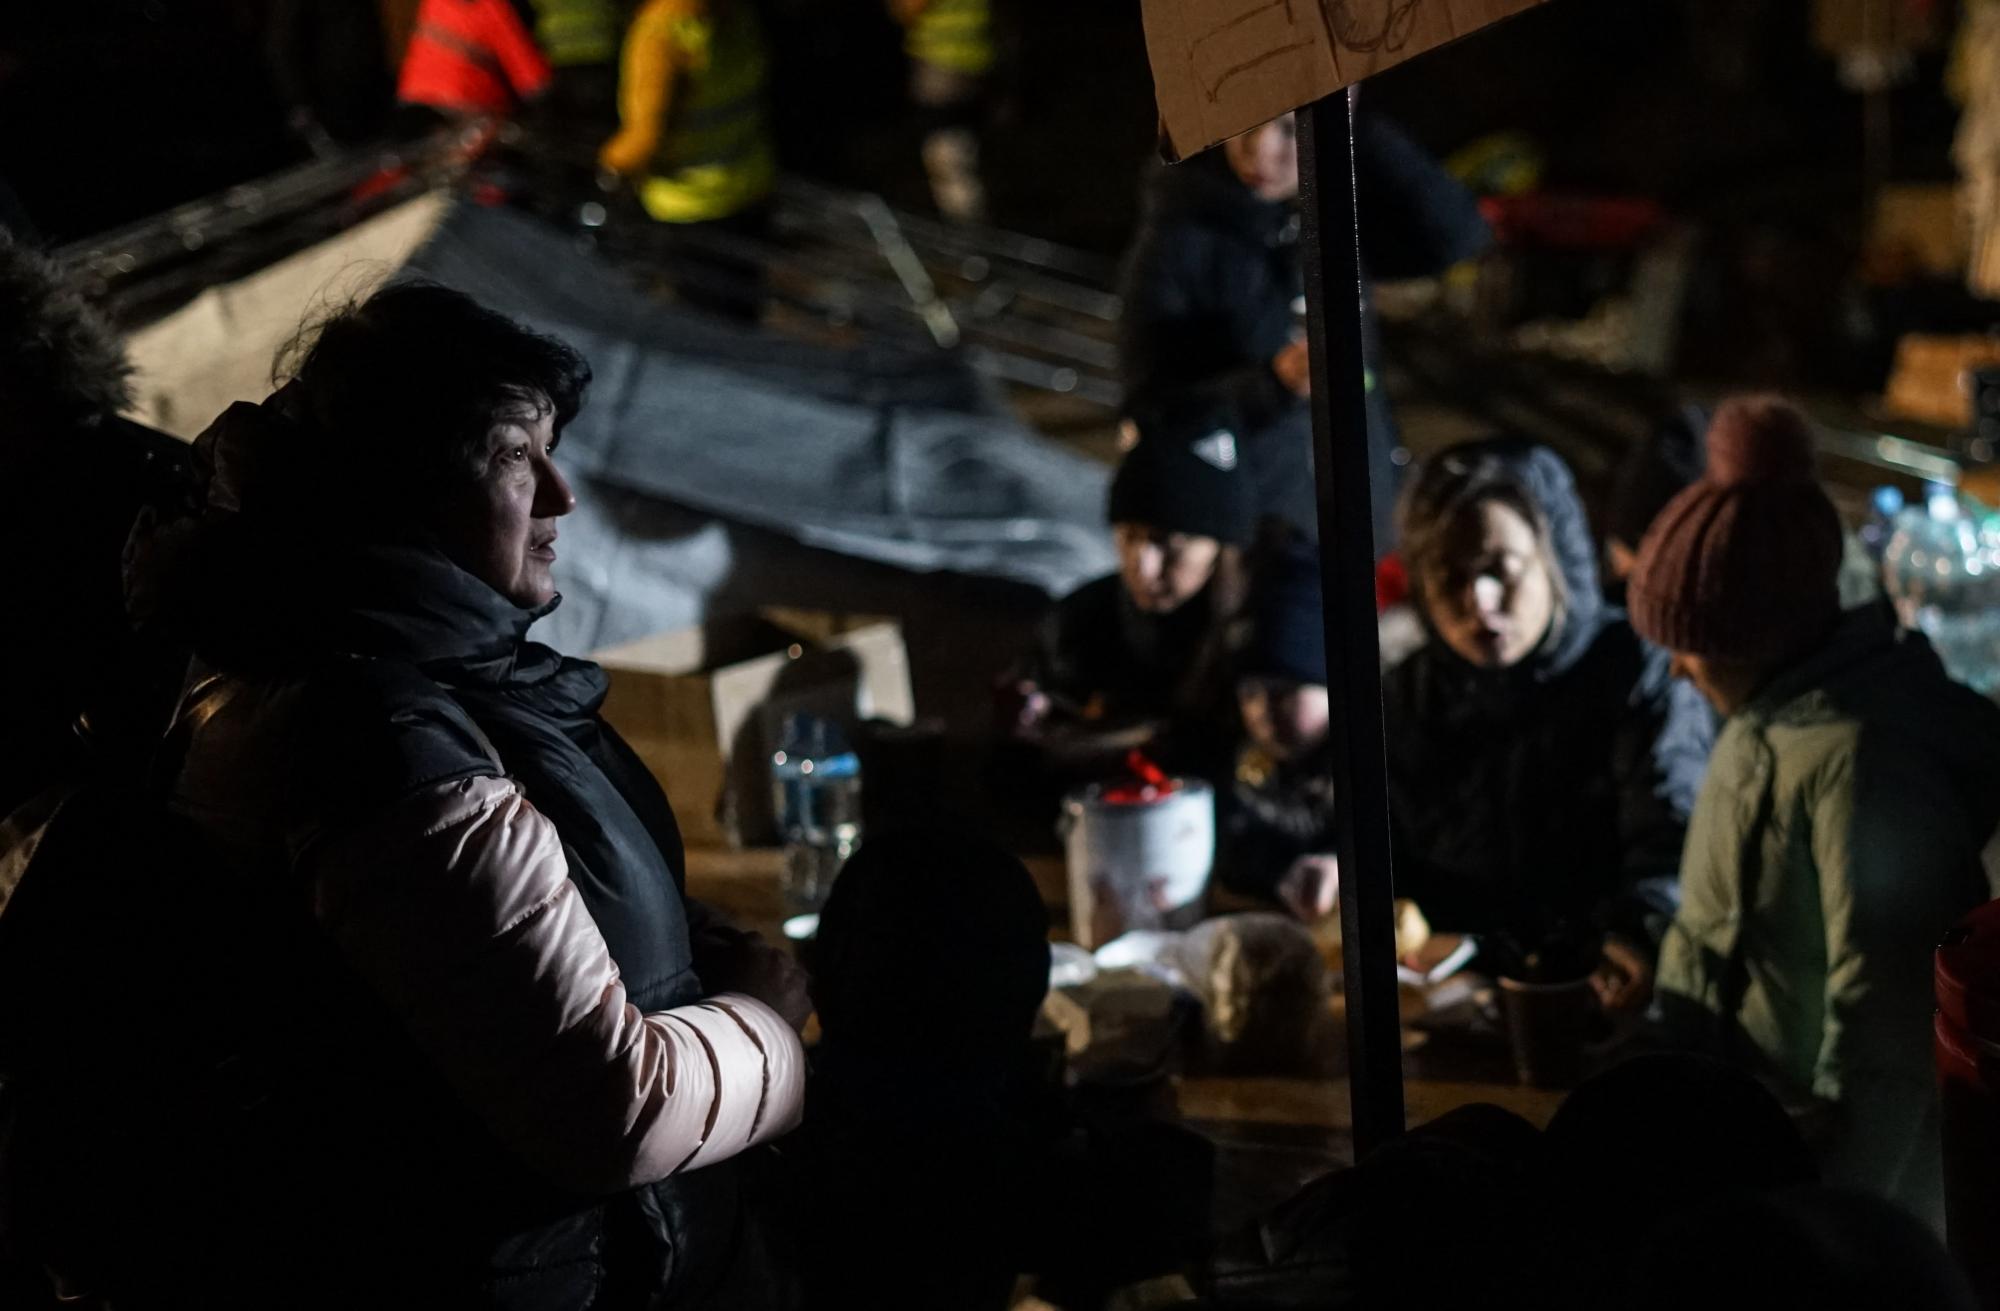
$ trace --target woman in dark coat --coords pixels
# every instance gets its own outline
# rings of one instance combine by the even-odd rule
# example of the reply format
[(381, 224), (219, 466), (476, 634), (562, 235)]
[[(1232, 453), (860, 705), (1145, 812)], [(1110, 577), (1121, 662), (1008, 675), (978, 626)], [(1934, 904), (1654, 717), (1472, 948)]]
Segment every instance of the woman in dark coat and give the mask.
[(802, 1105), (804, 993), (787, 957), (719, 924), (683, 896), (681, 842), (667, 798), (597, 712), (607, 688), (602, 669), (527, 640), (529, 625), (553, 608), (556, 523), (576, 502), (551, 455), (590, 378), (581, 357), (443, 288), (407, 284), (385, 290), (326, 323), (286, 386), (262, 405), (236, 404), (196, 443), (206, 508), (174, 565), (176, 609), (199, 666), (181, 715), (171, 801), (203, 851), (164, 939), (199, 970), (162, 980), (155, 1002), (179, 1029), (187, 1070), (155, 1071), (158, 1150), (132, 1183), (135, 1201), (172, 1189), (100, 1274), (118, 1305), (610, 1307), (767, 1304), (743, 1183), (759, 1145), (795, 1124)]
[(1606, 1000), (1635, 1004), (1650, 977), (1652, 952), (1670, 914), (1681, 842), (1713, 733), (1713, 719), (1692, 689), (1671, 679), (1667, 655), (1637, 637), (1622, 613), (1603, 601), (1593, 540), (1570, 471), (1552, 451), (1522, 442), (1485, 441), (1454, 448), (1424, 463), (1401, 505), (1404, 552), (1430, 641), (1385, 676), (1384, 697), (1397, 887), (1441, 930), (1485, 934), (1514, 957), (1560, 945), (1594, 956), (1600, 944), (1615, 968)]
[[(1648, 993), (1657, 943), (1673, 913), (1680, 846), (1714, 735), (1714, 718), (1692, 687), (1671, 678), (1667, 654), (1643, 642), (1601, 595), (1594, 547), (1571, 473), (1554, 452), (1525, 443), (1495, 439), (1457, 447), (1425, 462), (1401, 505), (1404, 548), (1428, 642), (1384, 675), (1384, 714), (1397, 895), (1413, 899), (1436, 930), (1482, 935), (1489, 968), (1517, 970), (1553, 952), (1587, 967), (1601, 955), (1599, 994), (1612, 1007), (1636, 1007)], [(1240, 776), (1230, 823), (1234, 882), (1310, 914), (1332, 907), (1338, 876), (1333, 860), (1334, 814), (1320, 741), (1297, 768), (1247, 791)], [(1325, 693), (1308, 669), (1322, 668), (1315, 568), (1295, 557), (1274, 585), (1265, 580), (1262, 628), (1296, 635), (1291, 641), (1250, 643), (1288, 652), (1284, 687)]]

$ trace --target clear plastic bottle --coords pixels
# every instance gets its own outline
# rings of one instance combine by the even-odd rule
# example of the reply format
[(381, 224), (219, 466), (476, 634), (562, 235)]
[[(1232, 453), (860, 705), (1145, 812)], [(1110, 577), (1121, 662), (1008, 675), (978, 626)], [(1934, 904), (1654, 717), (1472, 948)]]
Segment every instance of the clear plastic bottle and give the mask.
[(2000, 517), (1948, 485), (1931, 483), (1923, 502), (1900, 511), (1884, 557), (1885, 583), (1902, 625), (1925, 634), (1954, 678), (1983, 693), (2000, 692)]
[(1884, 559), (1890, 541), (1896, 530), (1897, 520), (1906, 507), (1905, 497), (1900, 488), (1892, 485), (1882, 485), (1875, 488), (1871, 495), (1871, 512), (1859, 529), (1860, 540), (1871, 558), (1878, 563)]
[(861, 775), (859, 760), (837, 726), (814, 716), (797, 714), (787, 717), (771, 765), (775, 813), (784, 844), (784, 862), (780, 889), (788, 914), (814, 913), (822, 906), (841, 867), (861, 841)]

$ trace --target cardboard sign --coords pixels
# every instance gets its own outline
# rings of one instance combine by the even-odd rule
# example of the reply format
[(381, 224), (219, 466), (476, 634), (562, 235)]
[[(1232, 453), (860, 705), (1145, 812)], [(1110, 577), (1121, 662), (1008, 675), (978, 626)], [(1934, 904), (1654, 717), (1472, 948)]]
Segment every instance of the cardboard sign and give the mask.
[(1192, 154), (1545, 0), (1143, 0), (1145, 35), (1170, 159)]

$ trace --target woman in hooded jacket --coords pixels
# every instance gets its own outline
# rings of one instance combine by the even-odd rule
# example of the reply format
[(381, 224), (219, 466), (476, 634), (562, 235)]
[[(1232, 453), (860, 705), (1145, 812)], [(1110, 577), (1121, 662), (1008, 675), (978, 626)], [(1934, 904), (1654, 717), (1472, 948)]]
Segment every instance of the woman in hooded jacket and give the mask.
[(749, 1215), (757, 1147), (791, 1128), (802, 1112), (804, 985), (787, 956), (723, 925), (684, 896), (682, 843), (666, 796), (600, 715), (604, 671), (526, 639), (530, 624), (553, 609), (556, 523), (576, 502), (551, 456), (590, 379), (577, 353), (437, 286), (397, 285), (330, 319), (276, 396), (231, 407), (195, 444), (205, 508), (171, 567), (170, 595), (197, 663), (178, 723), (170, 805), (200, 842), (175, 950), (229, 990), (221, 999), (162, 992), (189, 1056), (181, 1079), (154, 1073), (155, 1113), (180, 1144), (167, 1170), (177, 1204), (147, 1215), (143, 1241), (106, 1280), (121, 1305), (608, 1307), (771, 1304)]
[(1384, 677), (1390, 795), (1398, 893), (1413, 899), (1436, 929), (1485, 935), (1500, 967), (1523, 968), (1528, 956), (1581, 954), (1597, 960), (1599, 995), (1613, 1009), (1637, 1008), (1649, 993), (1654, 951), (1674, 907), (1674, 879), (1686, 824), (1714, 734), (1713, 718), (1692, 689), (1671, 679), (1667, 654), (1643, 642), (1601, 592), (1594, 545), (1570, 469), (1547, 448), (1511, 440), (1488, 440), (1456, 447), (1425, 462), (1400, 506), (1404, 552), (1429, 641)]

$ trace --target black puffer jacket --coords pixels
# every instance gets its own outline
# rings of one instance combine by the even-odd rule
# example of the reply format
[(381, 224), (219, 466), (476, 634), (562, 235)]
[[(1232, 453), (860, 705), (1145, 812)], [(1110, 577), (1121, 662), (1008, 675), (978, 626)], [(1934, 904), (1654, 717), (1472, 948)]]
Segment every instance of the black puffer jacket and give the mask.
[(1510, 934), (1526, 949), (1566, 925), (1580, 933), (1611, 929), (1642, 944), (1656, 941), (1669, 915), (1682, 838), (1713, 735), (1713, 718), (1693, 690), (1670, 679), (1667, 654), (1646, 644), (1601, 596), (1595, 549), (1573, 478), (1561, 459), (1544, 448), (1509, 443), (1503, 457), (1542, 508), (1568, 593), (1567, 613), (1539, 650), (1516, 668), (1487, 671), (1467, 664), (1436, 637), (1385, 676), (1384, 697), (1397, 893), (1414, 899), (1439, 930)]
[[(1311, 468), (1310, 416), (1305, 405), (1277, 382), (1269, 363), (1300, 331), (1293, 304), (1302, 293), (1297, 206), (1259, 200), (1234, 176), (1220, 151), (1212, 151), (1152, 177), (1143, 225), (1127, 258), (1120, 348), (1127, 409), (1143, 426), (1152, 412), (1199, 403), (1235, 415), (1258, 509), (1316, 537), (1318, 528)], [(1491, 237), (1472, 196), (1388, 121), (1371, 112), (1359, 118), (1356, 141), (1364, 263), (1372, 277), (1406, 278), (1433, 274), (1482, 250)], [(1386, 552), (1392, 542), (1398, 438), (1386, 395), (1379, 384), (1379, 335), (1371, 308), (1365, 322), (1370, 450), (1378, 547)]]

